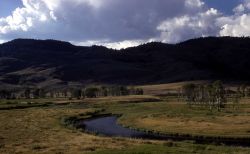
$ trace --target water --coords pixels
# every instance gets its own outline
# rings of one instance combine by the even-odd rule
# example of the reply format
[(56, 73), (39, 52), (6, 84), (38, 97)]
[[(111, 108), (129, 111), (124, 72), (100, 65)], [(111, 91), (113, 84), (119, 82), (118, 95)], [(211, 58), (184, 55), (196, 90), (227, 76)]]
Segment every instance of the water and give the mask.
[(122, 127), (122, 126), (117, 124), (117, 117), (111, 116), (109, 117), (103, 117), (91, 120), (83, 121), (80, 125), (84, 126), (84, 129), (89, 132), (92, 132), (100, 134), (107, 136), (120, 137), (141, 138), (143, 138), (143, 137), (148, 134), (127, 128)]
[(214, 144), (218, 145), (223, 144), (233, 146), (242, 146), (249, 147), (250, 145), (250, 139), (248, 138), (232, 138), (214, 137), (194, 136), (188, 135), (172, 134), (166, 135), (154, 133), (148, 133), (141, 131), (134, 130), (127, 128), (121, 126), (121, 125), (117, 124), (117, 117), (115, 116), (109, 116), (105, 117), (98, 117), (98, 118), (81, 121), (79, 123), (77, 127), (83, 128), (85, 131), (94, 133), (111, 137), (125, 137), (143, 139), (164, 140), (170, 140), (179, 141), (190, 140), (200, 144)]

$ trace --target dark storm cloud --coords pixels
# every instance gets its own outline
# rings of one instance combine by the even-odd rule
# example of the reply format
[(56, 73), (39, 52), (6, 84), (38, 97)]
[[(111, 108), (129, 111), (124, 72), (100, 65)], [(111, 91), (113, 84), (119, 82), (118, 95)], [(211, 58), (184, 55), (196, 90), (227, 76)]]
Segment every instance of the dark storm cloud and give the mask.
[(182, 0), (153, 0), (126, 0), (128, 1), (120, 0), (107, 0), (97, 8), (90, 5), (87, 5), (84, 3), (76, 5), (69, 1), (64, 3), (59, 9), (55, 11), (55, 15), (59, 21), (66, 25), (63, 28), (67, 36), (71, 39), (95, 40), (98, 39), (109, 39), (113, 41), (117, 41), (135, 39), (147, 39), (156, 36), (159, 32), (155, 29), (163, 20), (184, 14), (188, 13), (192, 13), (193, 9), (188, 8)]
[[(17, 15), (7, 21), (0, 21), (0, 24), (2, 30), (2, 38), (26, 37), (51, 38), (75, 41), (100, 40), (119, 41), (137, 39), (148, 39), (156, 36), (159, 32), (156, 28), (163, 20), (184, 14), (190, 14), (201, 8), (195, 4), (191, 6), (183, 0), (104, 0), (60, 0), (62, 1), (54, 0), (23, 0), (24, 5), (25, 7), (16, 12)], [(27, 25), (28, 19), (29, 17), (32, 25)], [(14, 23), (17, 20), (22, 20), (19, 22)], [(199, 2), (199, 0), (194, 0)]]

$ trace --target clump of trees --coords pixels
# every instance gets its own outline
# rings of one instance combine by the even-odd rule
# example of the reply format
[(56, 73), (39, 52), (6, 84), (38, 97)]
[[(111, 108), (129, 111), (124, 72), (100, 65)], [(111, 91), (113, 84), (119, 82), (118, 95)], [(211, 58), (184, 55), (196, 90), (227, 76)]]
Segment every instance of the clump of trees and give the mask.
[(8, 90), (0, 90), (0, 99), (8, 99), (12, 98), (12, 92), (11, 92)]
[(215, 81), (215, 82), (211, 84), (204, 85), (198, 84), (200, 85), (192, 84), (187, 84), (183, 86), (183, 94), (186, 101), (189, 106), (194, 105), (200, 105), (208, 107), (210, 110), (215, 109), (217, 109), (219, 112), (223, 107), (224, 109), (227, 102), (226, 91), (221, 81)]
[(135, 88), (133, 87), (129, 88), (125, 86), (102, 86), (100, 87), (91, 87), (83, 89), (84, 91), (85, 97), (90, 98), (101, 97), (114, 96), (118, 96), (135, 95), (143, 95), (143, 89), (139, 88)]
[(245, 97), (249, 97), (250, 95), (250, 88), (246, 88), (248, 87), (246, 85), (242, 85), (238, 87), (237, 86), (236, 92), (232, 95), (232, 99), (233, 107), (234, 109), (238, 109), (240, 104), (240, 100)]
[(9, 99), (24, 98), (28, 99), (49, 98), (75, 98), (79, 99), (88, 98), (105, 97), (110, 96), (115, 96), (136, 95), (143, 95), (143, 89), (139, 88), (130, 87), (124, 86), (90, 86), (92, 87), (78, 88), (72, 88), (57, 90), (48, 90), (40, 88), (32, 88), (28, 87), (18, 91), (10, 90), (0, 90), (0, 99)]
[(221, 81), (215, 81), (215, 82), (208, 84), (191, 84), (193, 83), (185, 84), (182, 88), (182, 93), (180, 94), (185, 100), (190, 107), (194, 105), (198, 105), (206, 107), (210, 109), (211, 110), (216, 109), (219, 111), (223, 108), (225, 108), (228, 103), (229, 99), (232, 103), (233, 108), (235, 109), (239, 108), (240, 102), (240, 100), (244, 97), (249, 97), (250, 95), (250, 88), (245, 85), (242, 85), (238, 87), (234, 90), (226, 89), (223, 85)]

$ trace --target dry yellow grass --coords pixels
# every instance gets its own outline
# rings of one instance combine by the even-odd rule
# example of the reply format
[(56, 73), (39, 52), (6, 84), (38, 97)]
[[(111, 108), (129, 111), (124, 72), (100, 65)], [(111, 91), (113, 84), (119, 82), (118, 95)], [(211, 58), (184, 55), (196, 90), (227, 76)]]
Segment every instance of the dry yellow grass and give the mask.
[(166, 84), (150, 85), (138, 86), (138, 88), (142, 88), (144, 90), (144, 94), (149, 95), (162, 95), (175, 92), (179, 89), (183, 87), (182, 86), (188, 83), (192, 83), (197, 84), (207, 83), (209, 81), (190, 81), (188, 82), (184, 82), (172, 83)]
[(79, 131), (66, 128), (60, 124), (60, 118), (66, 115), (70, 116), (75, 115), (86, 112), (91, 110), (77, 109), (38, 109), (34, 108), (32, 109), (21, 110), (1, 111), (0, 114), (0, 153), (8, 154), (21, 153), (54, 153), (84, 153), (90, 151), (101, 149), (119, 149), (134, 145), (142, 144), (144, 142), (139, 140), (134, 140), (114, 138), (109, 138), (99, 137), (91, 135), (86, 134)]
[[(109, 150), (114, 153), (128, 150), (132, 153), (156, 153), (159, 151), (165, 151), (175, 153), (186, 152), (193, 153), (197, 153), (197, 151), (206, 151), (203, 153), (209, 153), (213, 150), (213, 153), (218, 153), (230, 151), (235, 151), (244, 153), (248, 153), (249, 149), (236, 147), (201, 145), (196, 145), (192, 143), (183, 142), (161, 141), (154, 141), (120, 138), (100, 137), (83, 133), (78, 130), (66, 128), (65, 126), (61, 124), (61, 118), (67, 116), (76, 116), (80, 114), (92, 112), (97, 110), (96, 108), (78, 109), (67, 106), (63, 107), (41, 108), (31, 108), (20, 110), (4, 110), (0, 112), (0, 153), (7, 154), (23, 153), (25, 154), (40, 153), (53, 154), (72, 153), (76, 154), (81, 153), (87, 153), (95, 151), (99, 154), (104, 151), (109, 154)], [(179, 114), (182, 110), (183, 104), (170, 104), (170, 106), (165, 103), (160, 102), (150, 103), (119, 103), (107, 104), (98, 103), (98, 101), (105, 102), (110, 98), (98, 98), (93, 101), (99, 104), (100, 108), (108, 109), (105, 107), (110, 106), (110, 108), (115, 113), (125, 113), (122, 122), (132, 123), (138, 125), (138, 129), (144, 127), (148, 129), (167, 131), (169, 128), (174, 129), (177, 131), (186, 131), (179, 128), (185, 128), (191, 130), (195, 127), (197, 127), (196, 131), (203, 130), (208, 124), (212, 127), (219, 127), (216, 122), (215, 125), (209, 121), (205, 121), (194, 115), (191, 119), (176, 116), (171, 118), (164, 113), (172, 109), (177, 109), (178, 111), (172, 111)], [(248, 124), (250, 120), (242, 115), (236, 116), (235, 124), (241, 126), (240, 122), (247, 123), (245, 128), (250, 128)], [(146, 98), (149, 96), (131, 96), (129, 97), (124, 97), (112, 98), (116, 102), (127, 100), (128, 98), (139, 99)], [(226, 123), (230, 123), (231, 121), (230, 117), (223, 116), (217, 121), (223, 121)], [(169, 142), (175, 146), (171, 147), (167, 146)], [(189, 125), (194, 127), (188, 128)], [(133, 152), (138, 150), (140, 152)]]
[(177, 102), (156, 102), (154, 103), (147, 103), (139, 104), (135, 107), (133, 104), (129, 105), (119, 105), (109, 106), (107, 112), (111, 112), (117, 114), (123, 114), (122, 118), (119, 119), (119, 122), (123, 125), (135, 128), (138, 128), (146, 130), (152, 130), (164, 133), (174, 133), (195, 135), (208, 136), (248, 137), (250, 137), (250, 104), (242, 104), (239, 109), (227, 108), (220, 112), (216, 111), (216, 108), (213, 112), (205, 108), (195, 107), (189, 108), (186, 104)]
[(204, 117), (205, 118), (180, 118), (160, 117), (152, 118), (154, 117), (143, 118), (139, 118), (135, 120), (137, 127), (150, 128), (162, 132), (174, 133), (189, 134), (195, 135), (222, 136), (248, 137), (250, 136), (250, 121), (249, 116), (239, 116), (229, 117), (225, 116), (223, 117), (217, 117), (211, 120)]
[[(169, 93), (175, 93), (183, 87), (183, 85), (191, 83), (196, 84), (205, 84), (213, 82), (214, 81), (198, 80), (196, 81), (187, 81), (183, 82), (169, 83), (165, 84), (147, 85), (137, 86), (137, 88), (142, 88), (144, 90), (144, 94), (149, 95), (165, 95)], [(228, 89), (235, 91), (237, 90), (237, 88), (242, 84), (229, 84), (225, 83), (224, 86)]]
[[(153, 130), (165, 133), (174, 133), (200, 135), (226, 136), (243, 137), (250, 137), (250, 99), (246, 98), (242, 100), (243, 107), (235, 111), (233, 110), (223, 111), (220, 113), (214, 112), (210, 116), (210, 111), (206, 110), (203, 111), (195, 109), (191, 109), (183, 102), (170, 101), (154, 102), (160, 99), (154, 96), (145, 95), (141, 96), (132, 96), (112, 97), (98, 98), (79, 100), (54, 99), (48, 100), (36, 100), (40, 102), (67, 103), (82, 102), (89, 103), (89, 109), (77, 109), (69, 106), (61, 107), (57, 106), (50, 108), (31, 108), (20, 110), (4, 110), (0, 112), (0, 153), (6, 154), (23, 153), (47, 153), (51, 154), (58, 153), (72, 153), (76, 154), (102, 150), (115, 150), (132, 148), (136, 146), (142, 147), (153, 143), (154, 151), (165, 142), (153, 141), (148, 141), (119, 138), (100, 137), (83, 133), (77, 130), (66, 128), (60, 122), (61, 118), (65, 116), (73, 116), (96, 110), (91, 107), (91, 104), (96, 107), (106, 109), (105, 112), (117, 114), (123, 114), (123, 117), (119, 120), (122, 124), (136, 128), (142, 128), (146, 130)], [(185, 143), (179, 142), (177, 147), (173, 147), (177, 152), (182, 151), (186, 151), (195, 146), (191, 143)], [(215, 151), (219, 149), (222, 151), (226, 150), (231, 151), (230, 147), (215, 146), (211, 148)], [(249, 149), (245, 148), (236, 148), (243, 153), (248, 153)], [(164, 149), (170, 150), (169, 147), (161, 147)], [(135, 103), (138, 102), (148, 102), (150, 103)], [(172, 88), (178, 85), (171, 85)]]

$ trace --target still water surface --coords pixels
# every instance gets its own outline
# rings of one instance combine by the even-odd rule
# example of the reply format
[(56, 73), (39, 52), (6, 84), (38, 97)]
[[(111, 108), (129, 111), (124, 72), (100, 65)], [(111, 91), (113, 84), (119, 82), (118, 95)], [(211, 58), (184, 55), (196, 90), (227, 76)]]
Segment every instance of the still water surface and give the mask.
[(92, 119), (81, 121), (79, 122), (78, 127), (83, 128), (85, 131), (111, 137), (125, 137), (143, 139), (167, 140), (173, 140), (177, 141), (190, 140), (194, 141), (195, 143), (204, 144), (210, 144), (212, 143), (217, 145), (224, 144), (234, 146), (245, 146), (249, 147), (250, 145), (250, 139), (248, 138), (216, 138), (212, 137), (196, 136), (172, 134), (168, 135), (164, 135), (156, 133), (148, 133), (141, 131), (134, 130), (127, 128), (121, 126), (121, 125), (117, 124), (117, 119), (119, 119), (115, 116), (108, 116), (106, 117), (100, 117)]
[(84, 129), (89, 132), (92, 132), (100, 134), (107, 136), (123, 137), (138, 138), (144, 138), (148, 136), (148, 134), (127, 128), (122, 127), (121, 125), (117, 124), (117, 117), (113, 116), (108, 116), (110, 117), (103, 117), (95, 119), (84, 121), (80, 124), (85, 127), (84, 128)]

